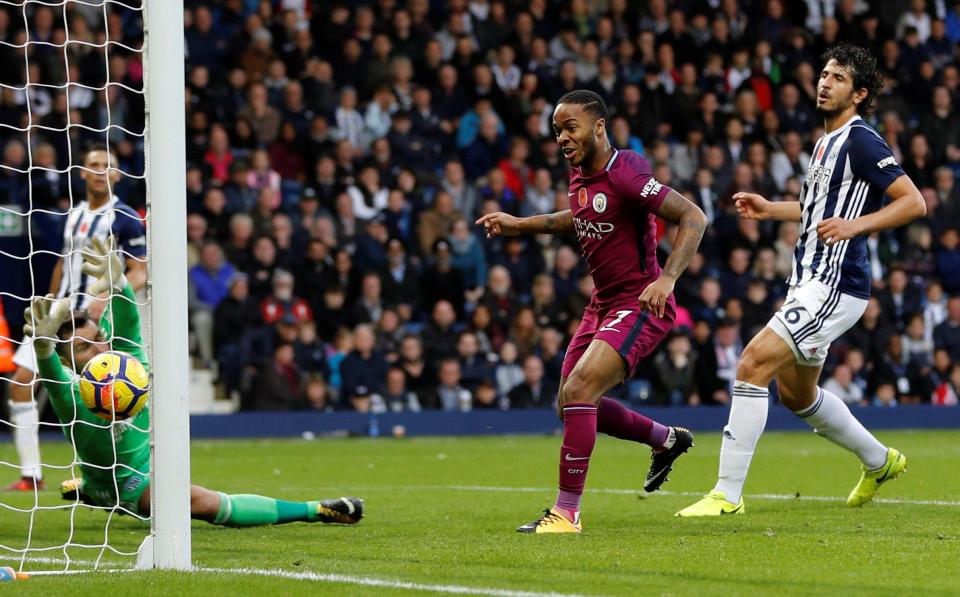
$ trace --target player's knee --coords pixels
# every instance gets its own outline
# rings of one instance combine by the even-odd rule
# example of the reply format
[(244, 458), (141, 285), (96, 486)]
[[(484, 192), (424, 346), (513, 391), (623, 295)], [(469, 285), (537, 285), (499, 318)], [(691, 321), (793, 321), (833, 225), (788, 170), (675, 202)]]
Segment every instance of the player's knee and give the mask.
[(769, 359), (765, 358), (762, 352), (757, 350), (752, 346), (748, 346), (741, 355), (737, 366), (736, 379), (760, 386), (768, 386), (772, 378), (771, 368), (772, 364)]
[(32, 383), (34, 379), (34, 373), (28, 369), (22, 367), (18, 367), (13, 376), (8, 396), (12, 402), (30, 402), (32, 399)]
[(592, 387), (593, 385), (590, 380), (580, 373), (575, 371), (571, 375), (566, 381), (562, 389), (560, 399), (562, 404), (568, 404), (597, 403), (599, 400), (599, 396), (595, 396)]

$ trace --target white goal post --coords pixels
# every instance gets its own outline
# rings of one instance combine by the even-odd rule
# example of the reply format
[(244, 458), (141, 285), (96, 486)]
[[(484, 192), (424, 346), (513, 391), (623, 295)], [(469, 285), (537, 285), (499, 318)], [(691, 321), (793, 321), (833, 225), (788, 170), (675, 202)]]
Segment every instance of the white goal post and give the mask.
[(176, 0), (144, 0), (144, 81), (146, 96), (146, 166), (148, 219), (148, 294), (152, 334), (151, 467), (151, 534), (142, 546), (138, 566), (166, 569), (187, 569), (191, 567), (189, 414), (188, 392), (189, 372), (187, 285), (185, 149), (183, 3)]
[[(34, 256), (72, 268), (78, 254), (89, 250), (92, 240), (128, 229), (114, 225), (120, 212), (142, 224), (144, 220), (127, 205), (87, 201), (71, 185), (78, 173), (102, 175), (104, 171), (87, 167), (86, 149), (103, 145), (118, 157), (117, 143), (124, 142), (135, 158), (106, 163), (106, 167), (135, 182), (138, 195), (146, 183), (146, 305), (140, 300), (145, 346), (150, 366), (150, 533), (136, 503), (122, 502), (118, 470), (136, 473), (134, 488), (142, 488), (143, 457), (133, 467), (118, 458), (116, 445), (125, 432), (136, 430), (138, 454), (143, 454), (144, 430), (127, 421), (112, 420), (108, 427), (78, 418), (78, 402), (73, 402), (73, 421), (61, 412), (67, 398), (57, 392), (57, 423), (40, 419), (32, 390), (15, 403), (11, 402), (9, 421), (0, 412), (0, 428), (12, 430), (16, 445), (0, 454), (0, 473), (21, 472), (20, 492), (0, 494), (0, 564), (31, 574), (68, 574), (89, 570), (192, 569), (190, 499), (189, 360), (187, 290), (184, 7), (180, 0), (0, 0), (0, 13), (13, 25), (0, 34), (0, 57), (23, 63), (22, 80), (10, 75), (17, 63), (0, 78), (0, 137), (5, 145), (0, 165), (7, 205), (0, 205), (0, 218), (20, 224), (12, 236), (24, 235), (27, 247), (11, 243), (0, 246), (1, 259), (19, 261), (15, 271), (28, 270), (29, 289), (24, 292), (9, 271), (0, 295), (20, 305), (47, 293), (44, 264), (34, 271)], [(65, 384), (75, 392), (77, 361), (62, 370), (70, 379), (43, 377), (32, 351), (16, 365), (27, 370), (33, 360), (31, 383), (0, 377), (0, 385), (37, 388)], [(79, 449), (74, 432), (85, 424), (113, 438), (113, 465)], [(66, 275), (59, 292), (63, 297), (103, 300), (88, 293), (77, 263)], [(65, 433), (73, 454), (53, 445), (47, 462), (36, 450), (40, 430)], [(113, 489), (84, 496), (89, 470), (112, 471), (99, 479), (113, 477)], [(59, 253), (47, 247), (57, 247), (52, 229), (62, 221), (65, 244)], [(142, 262), (142, 229), (131, 235), (141, 249), (126, 257)], [(111, 522), (124, 513), (131, 518), (115, 532), (111, 533)], [(0, 339), (8, 347), (28, 344), (5, 333)], [(26, 157), (7, 160), (6, 146), (22, 152)], [(119, 338), (110, 322), (109, 348)], [(141, 122), (138, 108), (141, 97), (146, 109)], [(9, 118), (14, 109), (22, 112), (18, 121)], [(46, 491), (42, 471), (51, 473)], [(116, 194), (109, 181), (107, 199)], [(141, 61), (143, 88), (137, 81)], [(136, 161), (142, 143), (143, 162)], [(62, 480), (61, 496), (53, 492)], [(114, 70), (113, 57), (123, 68)]]

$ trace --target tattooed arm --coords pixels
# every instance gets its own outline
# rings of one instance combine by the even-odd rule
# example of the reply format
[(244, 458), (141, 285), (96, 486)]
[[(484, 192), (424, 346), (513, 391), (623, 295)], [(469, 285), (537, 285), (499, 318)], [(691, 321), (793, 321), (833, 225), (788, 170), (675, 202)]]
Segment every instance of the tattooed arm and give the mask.
[(664, 199), (657, 213), (663, 219), (678, 225), (678, 231), (671, 254), (665, 264), (660, 277), (643, 291), (638, 300), (641, 308), (663, 318), (666, 300), (673, 291), (676, 281), (689, 265), (698, 248), (707, 223), (706, 217), (698, 206), (672, 189)]
[(541, 233), (556, 234), (565, 234), (574, 232), (572, 215), (570, 209), (559, 212), (522, 218), (518, 218), (502, 212), (496, 212), (485, 215), (476, 221), (476, 225), (483, 225), (488, 238), (499, 235), (510, 236), (516, 236), (524, 233), (537, 234)]

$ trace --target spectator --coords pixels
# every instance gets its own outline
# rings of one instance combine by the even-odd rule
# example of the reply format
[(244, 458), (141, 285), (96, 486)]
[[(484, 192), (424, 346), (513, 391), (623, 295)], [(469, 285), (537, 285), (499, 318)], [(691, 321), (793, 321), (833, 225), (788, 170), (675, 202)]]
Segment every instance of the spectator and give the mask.
[(461, 385), (461, 374), (459, 362), (456, 358), (448, 357), (441, 360), (439, 364), (438, 379), (438, 385), (426, 401), (426, 408), (437, 409), (449, 412), (469, 412), (472, 408), (472, 397), (469, 391)]
[(293, 409), (301, 395), (304, 378), (303, 374), (296, 365), (293, 346), (288, 343), (280, 343), (274, 348), (272, 358), (257, 378), (255, 390), (253, 394), (254, 401), (253, 405), (256, 410), (266, 410), (273, 411)]
[(401, 340), (398, 363), (406, 375), (407, 388), (415, 392), (422, 401), (433, 384), (433, 373), (424, 357), (423, 344), (419, 336), (410, 334), (406, 336)]
[(947, 299), (944, 293), (942, 284), (937, 279), (932, 279), (928, 281), (926, 292), (925, 304), (923, 312), (924, 326), (924, 334), (929, 343), (933, 344), (933, 336), (935, 328), (941, 323), (947, 319)]
[(493, 377), (493, 370), (490, 365), (490, 361), (486, 353), (481, 352), (476, 335), (469, 331), (464, 331), (458, 335), (456, 351), (460, 363), (462, 383), (467, 389), (473, 391), (482, 381)]
[(546, 408), (552, 408), (556, 396), (544, 382), (544, 367), (540, 358), (535, 355), (529, 355), (523, 361), (523, 381), (512, 388), (508, 393), (508, 397), (511, 409)]
[(507, 410), (509, 407), (509, 400), (505, 397), (498, 397), (497, 388), (494, 382), (490, 380), (483, 380), (473, 392), (473, 410), (485, 410), (494, 409)]
[(398, 367), (390, 367), (387, 372), (385, 387), (381, 394), (384, 410), (394, 413), (408, 412), (417, 413), (421, 411), (420, 401), (415, 393), (407, 389), (406, 375), (403, 369)]
[(433, 258), (430, 266), (424, 271), (421, 281), (424, 288), (423, 295), (425, 304), (429, 305), (444, 302), (449, 303), (457, 313), (462, 313), (465, 296), (464, 282), (462, 273), (453, 267), (451, 244), (446, 240), (442, 238), (435, 242), (432, 254)]
[(956, 228), (945, 229), (941, 236), (941, 247), (935, 254), (937, 274), (943, 284), (945, 290), (952, 296), (960, 293), (960, 233)]
[(307, 410), (319, 412), (332, 412), (332, 400), (329, 388), (322, 375), (314, 374), (309, 377), (304, 385), (301, 399), (295, 405), (295, 410)]
[(388, 366), (382, 354), (375, 346), (375, 337), (373, 329), (368, 324), (361, 324), (354, 328), (352, 344), (353, 348), (340, 364), (340, 371), (342, 378), (341, 396), (340, 401), (342, 406), (353, 405), (356, 410), (354, 402), (357, 398), (367, 398), (370, 394), (382, 392)]
[(354, 240), (355, 247), (354, 256), (354, 263), (359, 271), (374, 272), (387, 264), (386, 245), (389, 237), (386, 225), (386, 218), (381, 214), (366, 222), (362, 230), (358, 232)]
[(901, 332), (905, 329), (907, 317), (921, 310), (921, 296), (916, 287), (910, 285), (906, 273), (902, 268), (895, 267), (890, 270), (887, 278), (888, 282), (887, 288), (882, 292), (878, 298), (881, 310), (885, 317), (887, 323)]
[(941, 406), (957, 406), (960, 395), (960, 362), (951, 368), (949, 378), (945, 380), (936, 387), (931, 400), (933, 404)]
[(390, 239), (386, 245), (387, 263), (380, 271), (380, 278), (383, 296), (386, 301), (393, 305), (405, 305), (412, 310), (419, 304), (420, 288), (419, 277), (413, 266), (406, 257), (406, 253), (402, 242), (396, 239)]
[(385, 306), (381, 297), (381, 283), (380, 278), (376, 272), (370, 272), (363, 275), (360, 297), (353, 307), (352, 320), (354, 324), (367, 324), (379, 321), (383, 313)]
[(261, 301), (261, 314), (265, 324), (271, 325), (290, 315), (297, 324), (313, 320), (313, 313), (305, 300), (294, 295), (294, 276), (289, 272), (278, 268), (273, 274), (271, 279), (272, 293)]
[(823, 389), (835, 395), (848, 404), (861, 404), (865, 399), (862, 388), (853, 382), (853, 376), (849, 366), (840, 363), (834, 370), (830, 377), (823, 383)]
[(490, 171), (496, 166), (500, 158), (507, 153), (507, 143), (505, 135), (501, 134), (500, 129), (502, 125), (494, 113), (487, 113), (480, 119), (479, 130), (476, 136), (461, 152), (461, 156), (467, 178), (475, 179)]
[(451, 233), (447, 239), (452, 249), (451, 264), (462, 276), (464, 287), (473, 293), (467, 292), (471, 302), (475, 303), (478, 297), (482, 295), (482, 290), (487, 274), (487, 268), (485, 256), (480, 240), (474, 233), (469, 222), (461, 216), (453, 221)]
[(656, 373), (654, 398), (657, 404), (670, 405), (700, 405), (700, 399), (696, 387), (695, 373), (696, 369), (696, 356), (693, 352), (689, 337), (683, 333), (672, 333), (666, 341), (666, 350), (655, 357), (653, 367)]
[(436, 361), (442, 358), (456, 356), (456, 313), (450, 302), (441, 299), (434, 305), (429, 323), (424, 329), (422, 335), (428, 360)]
[(208, 367), (213, 361), (214, 354), (213, 337), (213, 312), (217, 305), (229, 294), (229, 282), (235, 271), (233, 266), (224, 260), (222, 249), (214, 242), (208, 242), (202, 247), (199, 264), (190, 269), (189, 276), (190, 318), (197, 337), (198, 349), (202, 363)]
[(949, 298), (947, 305), (947, 319), (937, 326), (934, 330), (933, 338), (935, 348), (945, 350), (950, 354), (951, 358), (954, 362), (960, 362), (960, 296), (954, 296)]
[(467, 218), (471, 218), (475, 215), (479, 201), (479, 196), (476, 187), (466, 182), (462, 164), (456, 160), (451, 160), (446, 162), (444, 169), (444, 175), (439, 187), (449, 195), (453, 201), (453, 209)]
[(248, 277), (242, 273), (235, 273), (229, 282), (229, 293), (216, 307), (213, 314), (214, 326), (214, 345), (218, 368), (219, 377), (224, 383), (228, 395), (244, 389), (247, 367), (253, 366), (256, 354), (260, 354), (266, 343), (259, 329), (262, 324), (258, 307), (249, 297)]
[(366, 148), (368, 139), (363, 119), (357, 109), (357, 93), (353, 87), (343, 87), (340, 92), (339, 104), (334, 113), (335, 137), (339, 139), (348, 141), (353, 148)]
[(188, 214), (187, 219), (187, 261), (188, 269), (191, 269), (199, 263), (203, 246), (206, 242), (207, 228), (206, 220), (198, 214)]
[[(261, 83), (253, 83), (248, 89), (248, 104), (237, 113), (238, 117), (244, 119), (250, 123), (258, 141), (262, 144), (269, 144), (277, 137), (281, 121), (280, 111), (268, 104), (267, 87)], [(263, 38), (262, 33), (270, 34), (265, 30), (258, 34)]]
[(367, 166), (360, 170), (357, 184), (346, 188), (352, 207), (352, 212), (355, 217), (362, 220), (371, 220), (381, 213), (387, 206), (388, 189), (381, 186), (379, 173), (375, 167)]
[(894, 334), (889, 337), (885, 350), (880, 359), (875, 365), (872, 374), (872, 385), (876, 393), (880, 394), (880, 388), (885, 385), (894, 386), (897, 402), (917, 402), (919, 398), (919, 371), (909, 363), (907, 356), (903, 349), (903, 343), (900, 335)]
[(438, 239), (446, 237), (450, 233), (454, 220), (459, 216), (455, 210), (451, 195), (444, 191), (440, 191), (436, 194), (432, 207), (420, 214), (418, 229), (421, 254), (426, 256), (431, 254)]
[(499, 353), (499, 362), (495, 371), (495, 377), (499, 396), (507, 396), (510, 390), (523, 382), (524, 378), (522, 369), (517, 362), (518, 358), (518, 351), (516, 345), (512, 342), (508, 340), (501, 345)]
[(921, 376), (926, 376), (933, 364), (933, 352), (934, 348), (932, 340), (926, 337), (924, 333), (924, 319), (922, 313), (913, 313), (909, 317), (902, 339), (903, 349), (908, 363), (919, 370)]
[(743, 346), (739, 337), (737, 321), (728, 318), (718, 321), (714, 346), (717, 365), (717, 376), (721, 379), (726, 381), (728, 386), (724, 388), (731, 396), (733, 389), (733, 383), (735, 379), (736, 368)]
[(294, 344), (295, 358), (298, 367), (309, 375), (329, 375), (324, 348), (318, 337), (316, 324), (312, 321), (304, 321), (297, 326), (297, 338)]
[(538, 168), (535, 173), (533, 183), (527, 189), (522, 201), (521, 214), (526, 217), (543, 214), (552, 212), (554, 207), (554, 194), (549, 170), (545, 168)]

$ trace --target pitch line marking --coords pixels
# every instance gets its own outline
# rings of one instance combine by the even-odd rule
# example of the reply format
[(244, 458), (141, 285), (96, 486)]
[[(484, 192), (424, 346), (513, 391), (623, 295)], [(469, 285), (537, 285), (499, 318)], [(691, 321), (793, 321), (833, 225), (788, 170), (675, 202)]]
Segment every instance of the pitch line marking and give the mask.
[[(519, 493), (556, 492), (556, 487), (521, 487), (462, 485), (361, 485), (348, 487), (352, 490), (358, 492), (366, 490), (377, 491), (436, 491), (441, 490), (464, 491), (481, 491)], [(762, 493), (764, 494), (744, 494), (744, 498), (784, 501), (803, 501), (845, 503), (847, 498), (836, 496), (826, 496)], [(593, 488), (588, 487), (587, 492), (614, 495), (642, 495), (652, 497), (657, 495), (685, 497), (704, 497), (704, 492), (678, 492), (661, 490), (648, 494), (639, 489)], [(960, 507), (960, 501), (946, 500), (920, 500), (901, 498), (875, 498), (872, 503), (946, 507)], [(282, 491), (303, 491), (303, 486), (280, 487)], [(345, 491), (343, 486), (331, 487), (337, 491)], [(313, 489), (325, 489), (321, 487)]]
[[(384, 588), (466, 595), (489, 595), (497, 597), (586, 597), (579, 594), (529, 591), (443, 584), (433, 584), (359, 576), (304, 571), (296, 572), (279, 569), (243, 568), (225, 568), (195, 567), (192, 572), (218, 574), (259, 576), (297, 580), (335, 583)], [(32, 576), (58, 576), (97, 572), (108, 573), (128, 573), (137, 571), (132, 569), (107, 568), (95, 571), (91, 570), (71, 570), (27, 572)], [(55, 564), (66, 564), (65, 560), (42, 557), (26, 557), (25, 562)], [(93, 566), (94, 561), (71, 559), (71, 564)], [(0, 557), (0, 560), (10, 559)]]
[[(482, 486), (468, 485), (451, 485), (449, 486), (425, 486), (421, 488), (430, 490), (445, 489), (464, 491), (482, 491), (526, 493), (555, 491), (555, 488), (515, 487)], [(791, 494), (744, 494), (748, 498), (787, 501), (846, 502), (846, 498), (830, 496), (810, 496)], [(920, 505), (950, 507), (960, 507), (960, 501), (938, 500), (916, 500), (896, 498), (878, 498), (871, 501), (877, 503), (911, 505)], [(628, 495), (641, 494), (643, 490), (621, 489), (587, 488), (590, 492), (619, 495)], [(691, 497), (703, 497), (703, 492), (688, 492), (658, 491), (648, 495), (657, 495)]]

